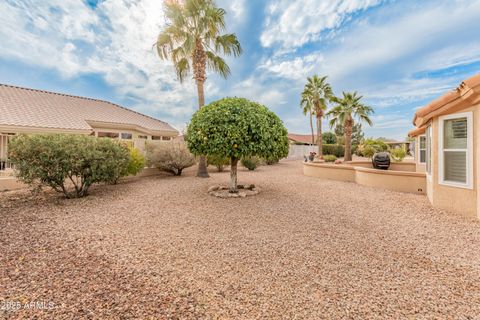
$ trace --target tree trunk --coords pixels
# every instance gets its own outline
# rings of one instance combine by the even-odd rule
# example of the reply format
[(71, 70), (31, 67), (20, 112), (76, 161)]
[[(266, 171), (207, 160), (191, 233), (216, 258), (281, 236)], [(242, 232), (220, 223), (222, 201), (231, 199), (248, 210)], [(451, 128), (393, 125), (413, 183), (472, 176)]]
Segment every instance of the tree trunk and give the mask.
[(310, 110), (310, 123), (311, 131), (312, 145), (316, 144), (315, 143), (314, 132), (313, 121), (313, 117), (312, 110)]
[[(196, 47), (195, 51), (193, 55), (193, 59), (194, 76), (197, 86), (198, 104), (200, 110), (205, 104), (204, 83), (206, 79), (206, 58), (205, 53), (202, 42), (198, 38), (196, 42)], [(197, 176), (198, 177), (208, 178), (209, 176), (207, 169), (206, 156), (202, 154), (199, 159), (199, 163), (198, 167)]]
[(344, 161), (350, 161), (352, 160), (351, 149), (351, 143), (352, 129), (352, 125), (353, 125), (351, 120), (346, 120), (344, 126), (345, 146), (345, 150)]
[[(199, 158), (199, 163), (197, 173), (197, 177), (208, 178), (209, 176), (207, 168), (206, 160), (206, 156), (202, 154)], [(203, 107), (205, 103), (204, 88), (204, 82), (202, 81), (196, 81), (197, 85), (198, 100), (199, 108), (199, 109)]]
[(229, 191), (230, 193), (234, 193), (238, 192), (237, 185), (237, 169), (238, 159), (234, 157), (231, 157), (231, 169), (230, 178), (231, 176)]
[(323, 159), (323, 150), (322, 131), (322, 118), (321, 114), (319, 115), (317, 115), (317, 143), (318, 149), (317, 158), (322, 159)]

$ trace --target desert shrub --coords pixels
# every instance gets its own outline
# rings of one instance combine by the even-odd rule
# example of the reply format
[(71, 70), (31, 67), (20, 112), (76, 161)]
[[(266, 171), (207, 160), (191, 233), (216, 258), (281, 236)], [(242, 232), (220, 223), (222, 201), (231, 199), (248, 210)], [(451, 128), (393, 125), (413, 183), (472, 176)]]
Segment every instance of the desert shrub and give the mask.
[(323, 158), (325, 162), (335, 162), (336, 159), (337, 161), (337, 157), (334, 155), (325, 155)]
[(31, 187), (39, 189), (47, 185), (56, 191), (64, 194), (66, 198), (74, 198), (86, 196), (91, 185), (95, 183), (112, 183), (116, 181), (126, 172), (130, 157), (128, 149), (117, 141), (109, 139), (80, 135), (72, 135), (57, 134), (53, 135), (21, 135), (12, 140), (9, 146), (9, 153), (12, 163), (16, 167), (16, 177)]
[(337, 142), (337, 136), (332, 132), (326, 132), (322, 133), (322, 140), (324, 144), (336, 144)]
[(187, 130), (187, 142), (189, 150), (198, 155), (220, 155), (230, 158), (231, 164), (229, 192), (237, 192), (237, 162), (244, 157), (254, 156), (279, 159), (286, 157), (289, 151), (287, 131), (279, 117), (263, 105), (241, 98), (224, 98), (201, 108), (193, 116)]
[(342, 157), (344, 156), (345, 148), (343, 145), (333, 144), (324, 144), (322, 147), (322, 151), (324, 155), (333, 155), (337, 157), (337, 158)]
[(176, 176), (180, 176), (183, 170), (195, 164), (195, 158), (189, 151), (184, 143), (178, 142), (166, 142), (158, 144), (146, 144), (147, 156), (147, 161), (148, 165), (153, 166), (162, 171), (170, 173)]
[(372, 158), (374, 154), (378, 152), (374, 147), (370, 145), (365, 145), (367, 146), (363, 146), (362, 152), (362, 156), (368, 158)]
[(397, 162), (402, 162), (406, 155), (406, 151), (402, 148), (396, 148), (391, 150), (390, 149), (390, 154), (393, 160)]
[[(363, 141), (363, 143), (357, 147), (356, 153), (357, 155), (365, 157), (370, 158), (372, 157), (374, 153), (379, 152), (384, 152), (388, 150), (388, 146), (384, 141), (376, 139), (371, 139), (371, 138)], [(372, 149), (374, 150), (373, 154), (372, 153)]]
[(246, 168), (249, 170), (254, 170), (258, 167), (260, 163), (260, 159), (257, 157), (253, 156), (251, 157), (243, 157), (241, 160), (241, 164)]
[(263, 162), (267, 165), (273, 165), (279, 163), (280, 160), (281, 159), (275, 156), (271, 156), (273, 157), (269, 157), (263, 158)]
[(141, 171), (144, 169), (146, 162), (145, 158), (141, 152), (137, 149), (133, 147), (129, 147), (130, 156), (129, 159), (128, 165), (124, 173), (123, 174), (124, 176), (131, 175), (136, 175)]
[(216, 155), (211, 155), (207, 156), (207, 165), (212, 165), (216, 167), (219, 172), (221, 172), (224, 170), (224, 166), (226, 166), (230, 164), (230, 159), (227, 157)]

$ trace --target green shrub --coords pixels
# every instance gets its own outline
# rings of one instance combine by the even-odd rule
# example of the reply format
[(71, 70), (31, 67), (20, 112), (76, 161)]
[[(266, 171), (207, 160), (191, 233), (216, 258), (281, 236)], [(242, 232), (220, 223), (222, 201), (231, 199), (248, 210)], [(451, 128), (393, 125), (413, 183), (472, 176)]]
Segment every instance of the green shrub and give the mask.
[(126, 176), (131, 175), (135, 176), (145, 168), (146, 161), (145, 158), (141, 152), (137, 149), (133, 147), (129, 147), (130, 156), (129, 158), (128, 167), (127, 165), (125, 172), (121, 175)]
[(16, 169), (16, 177), (31, 187), (39, 189), (43, 186), (48, 186), (56, 191), (64, 194), (66, 198), (74, 198), (86, 196), (91, 185), (95, 183), (113, 183), (126, 173), (130, 157), (128, 148), (122, 145), (117, 141), (105, 138), (97, 138), (89, 136), (56, 134), (57, 135), (21, 135), (12, 140), (9, 146), (9, 156)]
[(176, 176), (180, 176), (183, 170), (195, 164), (195, 158), (189, 151), (184, 143), (176, 142), (166, 142), (159, 144), (146, 144), (147, 156), (147, 162), (150, 166), (154, 166), (162, 171), (170, 173)]
[(334, 155), (325, 155), (323, 158), (325, 162), (335, 162), (337, 159), (338, 158)]
[(276, 161), (287, 156), (289, 151), (288, 133), (279, 117), (263, 105), (241, 98), (224, 98), (201, 108), (194, 114), (187, 129), (187, 142), (189, 150), (197, 155), (219, 155), (227, 157), (231, 160), (230, 181), (229, 191), (233, 193), (238, 192), (237, 183), (237, 169), (238, 161), (244, 157), (253, 156), (261, 157)]
[(377, 153), (377, 151), (373, 146), (369, 145), (365, 146), (364, 146), (362, 150), (362, 156), (368, 158), (372, 158), (375, 153)]
[(267, 165), (273, 165), (279, 163), (280, 158), (273, 156), (272, 157), (268, 157), (263, 159), (263, 162)]
[(249, 170), (254, 170), (258, 167), (260, 163), (260, 159), (257, 157), (253, 156), (251, 157), (245, 157), (241, 159), (241, 164), (246, 168)]
[(212, 165), (216, 167), (219, 172), (221, 172), (224, 170), (224, 166), (226, 166), (230, 164), (230, 159), (227, 157), (216, 155), (211, 155), (207, 156), (207, 165)]
[[(362, 144), (357, 147), (356, 153), (357, 155), (365, 157), (370, 158), (372, 157), (374, 153), (380, 152), (384, 152), (388, 150), (388, 146), (384, 141), (376, 139), (372, 139), (370, 138), (365, 140), (364, 140)], [(374, 152), (372, 154), (372, 150), (373, 148)]]
[(343, 145), (333, 144), (324, 144), (322, 147), (322, 148), (323, 155), (333, 155), (337, 157), (337, 158), (342, 157), (344, 156), (345, 148)]
[(403, 161), (406, 155), (406, 151), (402, 148), (397, 148), (390, 150), (390, 154), (393, 160), (397, 162), (399, 162)]

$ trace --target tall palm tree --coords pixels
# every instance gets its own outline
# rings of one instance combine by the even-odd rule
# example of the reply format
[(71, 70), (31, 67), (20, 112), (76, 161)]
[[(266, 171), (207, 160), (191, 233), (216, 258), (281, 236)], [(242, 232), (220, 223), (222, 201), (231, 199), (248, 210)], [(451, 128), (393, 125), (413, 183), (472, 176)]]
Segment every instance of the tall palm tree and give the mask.
[(352, 161), (351, 148), (351, 143), (352, 129), (355, 123), (355, 118), (360, 122), (364, 122), (371, 126), (372, 122), (369, 116), (375, 112), (372, 108), (361, 103), (362, 96), (361, 96), (356, 92), (351, 93), (347, 92), (343, 92), (343, 98), (338, 98), (336, 97), (331, 100), (336, 104), (327, 114), (327, 117), (331, 117), (329, 124), (333, 128), (336, 124), (343, 125), (345, 141), (345, 152), (344, 161)]
[(311, 99), (308, 95), (304, 96), (302, 93), (302, 98), (300, 104), (304, 115), (310, 114), (309, 115), (309, 120), (310, 122), (312, 145), (315, 143), (314, 133), (313, 120), (314, 108), (313, 103)]
[[(229, 77), (230, 69), (220, 54), (238, 56), (242, 53), (242, 48), (235, 34), (222, 34), (226, 27), (225, 22), (225, 10), (216, 6), (214, 0), (170, 0), (165, 2), (165, 13), (168, 23), (159, 35), (156, 44), (159, 57), (164, 60), (169, 60), (173, 62), (178, 79), (183, 82), (191, 72), (197, 86), (198, 102), (199, 108), (204, 107), (205, 101), (204, 84), (206, 80), (206, 69), (219, 74), (225, 78)], [(202, 177), (208, 177), (205, 156), (201, 156), (199, 164), (197, 176)]]
[(332, 99), (333, 95), (332, 89), (330, 85), (327, 81), (327, 76), (321, 77), (316, 75), (307, 78), (307, 83), (304, 88), (302, 95), (302, 97), (309, 97), (309, 98), (313, 104), (314, 113), (316, 117), (317, 135), (318, 154), (317, 155), (318, 158), (323, 158), (323, 153), (322, 146), (323, 148), (322, 135), (322, 118), (327, 108), (328, 102)]

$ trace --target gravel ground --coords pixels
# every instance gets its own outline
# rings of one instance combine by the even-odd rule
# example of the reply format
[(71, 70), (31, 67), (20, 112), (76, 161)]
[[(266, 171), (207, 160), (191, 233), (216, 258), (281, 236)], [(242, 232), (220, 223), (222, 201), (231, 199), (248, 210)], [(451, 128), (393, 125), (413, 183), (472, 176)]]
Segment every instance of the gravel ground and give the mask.
[(240, 169), (240, 183), (254, 183), (262, 188), (260, 195), (239, 199), (218, 199), (206, 194), (209, 186), (228, 182), (228, 172), (211, 174), (211, 179), (195, 179), (193, 169), (180, 178), (161, 176), (130, 180), (117, 185), (93, 189), (86, 199), (62, 200), (51, 194), (32, 199), (26, 192), (0, 193), (0, 308), (0, 317), (10, 318), (65, 319), (128, 319), (132, 318), (173, 319), (278, 319), (365, 318), (480, 319), (480, 224), (475, 221), (432, 209), (425, 197), (370, 188), (350, 183), (323, 180), (303, 176), (300, 162), (284, 162), (252, 172)]

